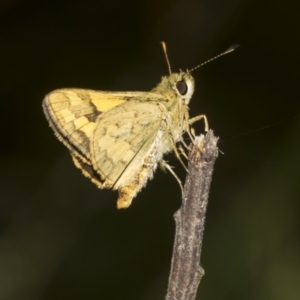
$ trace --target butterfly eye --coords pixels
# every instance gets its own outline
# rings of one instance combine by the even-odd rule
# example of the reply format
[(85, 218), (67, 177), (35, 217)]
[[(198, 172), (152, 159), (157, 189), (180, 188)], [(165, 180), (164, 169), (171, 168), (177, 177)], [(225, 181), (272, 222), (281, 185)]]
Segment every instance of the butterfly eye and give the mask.
[(187, 84), (183, 81), (178, 81), (176, 84), (177, 91), (181, 94), (179, 95), (184, 95), (186, 94), (188, 89)]

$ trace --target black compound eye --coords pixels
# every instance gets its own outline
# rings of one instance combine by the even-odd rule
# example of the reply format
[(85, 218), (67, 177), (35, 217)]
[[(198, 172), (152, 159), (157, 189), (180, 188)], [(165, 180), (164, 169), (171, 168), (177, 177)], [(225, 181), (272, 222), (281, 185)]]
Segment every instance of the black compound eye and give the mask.
[(179, 81), (176, 83), (176, 87), (178, 91), (181, 95), (185, 95), (187, 92), (188, 88), (187, 84), (183, 81)]

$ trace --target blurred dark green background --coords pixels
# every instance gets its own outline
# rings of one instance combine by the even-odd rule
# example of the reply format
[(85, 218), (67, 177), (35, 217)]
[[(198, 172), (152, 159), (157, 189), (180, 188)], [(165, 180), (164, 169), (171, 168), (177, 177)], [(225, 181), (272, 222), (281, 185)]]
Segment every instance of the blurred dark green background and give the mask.
[[(173, 70), (190, 68), (218, 54), (235, 42), (243, 45), (239, 50), (195, 71), (196, 91), (191, 103), (191, 117), (205, 112), (212, 127), (221, 140), (220, 148), (224, 153), (217, 160), (211, 189), (201, 263), (206, 273), (201, 283), (197, 299), (271, 299), (300, 300), (300, 135), (299, 128), (300, 8), (299, 1), (201, 0), (155, 1), (1, 0), (0, 5), (0, 238), (0, 300), (101, 299), (124, 300), (134, 299), (143, 300), (163, 299), (167, 286), (174, 232), (173, 213), (180, 207), (180, 190), (173, 177), (158, 170), (155, 177), (138, 196), (128, 210), (116, 211), (117, 192), (99, 190), (74, 167), (67, 149), (55, 138), (44, 117), (41, 106), (44, 95), (53, 89), (65, 87), (75, 87), (108, 90), (149, 90), (168, 72), (159, 41), (166, 41)], [(168, 159), (183, 180), (186, 174), (171, 154)], [(269, 128), (240, 137), (236, 136), (272, 124)], [(196, 131), (203, 131), (203, 124), (199, 123)]]

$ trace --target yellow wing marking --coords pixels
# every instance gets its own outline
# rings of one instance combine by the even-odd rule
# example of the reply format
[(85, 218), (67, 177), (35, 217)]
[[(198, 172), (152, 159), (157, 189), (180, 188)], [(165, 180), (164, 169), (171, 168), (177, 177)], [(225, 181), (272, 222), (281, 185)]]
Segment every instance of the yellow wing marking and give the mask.
[(134, 95), (136, 93), (115, 93), (78, 89), (60, 89), (52, 92), (46, 96), (43, 102), (43, 108), (51, 126), (54, 130), (58, 138), (68, 147), (70, 151), (86, 163), (90, 163), (90, 152), (89, 141), (93, 133), (96, 123), (97, 117), (102, 113), (122, 103)]

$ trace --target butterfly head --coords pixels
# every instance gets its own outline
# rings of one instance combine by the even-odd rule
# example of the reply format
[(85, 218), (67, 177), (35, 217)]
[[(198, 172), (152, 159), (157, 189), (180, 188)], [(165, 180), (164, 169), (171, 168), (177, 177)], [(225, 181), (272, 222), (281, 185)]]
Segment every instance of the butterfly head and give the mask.
[(193, 94), (194, 90), (194, 79), (189, 72), (184, 72), (180, 71), (179, 73), (173, 73), (168, 76), (163, 76), (161, 82), (151, 91), (163, 95), (167, 99), (171, 100), (171, 102), (176, 99), (187, 106)]
[(168, 82), (168, 86), (174, 90), (179, 98), (185, 99), (184, 100), (185, 104), (188, 104), (193, 94), (195, 84), (193, 76), (188, 72), (189, 71), (185, 72), (180, 71), (179, 73), (173, 73), (167, 77), (166, 78)]

